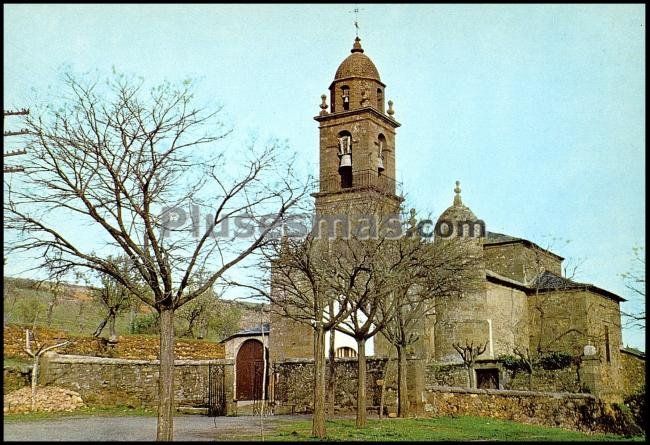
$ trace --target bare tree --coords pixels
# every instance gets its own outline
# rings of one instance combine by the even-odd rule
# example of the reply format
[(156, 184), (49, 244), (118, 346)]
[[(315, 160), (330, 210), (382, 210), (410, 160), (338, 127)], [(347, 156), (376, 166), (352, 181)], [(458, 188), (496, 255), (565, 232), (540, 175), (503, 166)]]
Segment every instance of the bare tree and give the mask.
[(249, 286), (271, 301), (271, 310), (296, 322), (308, 325), (313, 329), (314, 351), (314, 405), (312, 435), (321, 438), (325, 437), (325, 332), (332, 329), (339, 322), (350, 313), (350, 307), (343, 305), (333, 307), (331, 303), (339, 301), (339, 295), (335, 290), (345, 286), (332, 286), (334, 281), (343, 279), (335, 268), (337, 251), (332, 247), (332, 242), (309, 233), (305, 238), (286, 238), (281, 242), (267, 245), (261, 250), (263, 254), (259, 266), (266, 271), (262, 279), (261, 286)]
[[(406, 376), (407, 370), (407, 349), (417, 343), (425, 329), (425, 320), (430, 316), (435, 315), (436, 303), (441, 301), (462, 298), (463, 293), (477, 291), (482, 284), (480, 277), (475, 271), (480, 259), (472, 245), (462, 238), (453, 238), (443, 242), (429, 243), (416, 236), (408, 236), (399, 240), (398, 244), (402, 246), (411, 258), (401, 270), (390, 298), (397, 300), (392, 313), (384, 312), (387, 301), (380, 301), (380, 318), (386, 320), (382, 332), (385, 338), (396, 348), (398, 367), (398, 416), (405, 417), (409, 414), (408, 389)], [(411, 221), (409, 231), (413, 232), (416, 221)], [(414, 211), (410, 217), (414, 219)]]
[(44, 343), (39, 345), (36, 341), (33, 331), (27, 329), (25, 330), (26, 340), (24, 351), (33, 359), (33, 364), (31, 376), (31, 410), (35, 410), (35, 405), (38, 377), (39, 365), (41, 356), (47, 352), (54, 349), (65, 346), (71, 343), (70, 341), (61, 342), (53, 345), (47, 346)]
[(470, 388), (476, 388), (476, 384), (474, 370), (475, 363), (478, 357), (486, 351), (488, 342), (481, 344), (475, 346), (473, 341), (469, 343), (466, 339), (464, 347), (461, 343), (453, 343), (452, 346), (454, 347), (461, 357), (464, 365), (468, 371), (469, 383)]
[[(633, 265), (630, 271), (620, 274), (625, 281), (625, 285), (631, 296), (631, 302), (637, 300), (641, 303), (641, 307), (645, 307), (645, 299), (646, 295), (645, 282), (645, 259), (642, 247), (633, 247)], [(645, 329), (645, 323), (646, 319), (645, 310), (641, 309), (637, 311), (624, 312), (623, 314), (627, 319), (627, 325), (631, 327)]]
[[(106, 315), (93, 334), (94, 337), (99, 337), (107, 324), (109, 327), (109, 341), (113, 342), (117, 342), (117, 335), (115, 327), (116, 318), (119, 313), (133, 304), (133, 299), (137, 297), (128, 289), (112, 276), (104, 273), (100, 273), (101, 288), (94, 291), (95, 298), (106, 311)], [(128, 257), (113, 257), (109, 256), (106, 260), (115, 264), (114, 266), (122, 275), (129, 276), (134, 283), (138, 283), (137, 273), (131, 266)], [(140, 292), (146, 292), (141, 283), (140, 285)]]
[[(270, 240), (268, 234), (305, 193), (306, 187), (296, 186), (291, 160), (282, 163), (282, 147), (273, 142), (259, 150), (254, 145), (247, 149), (223, 150), (216, 144), (228, 134), (216, 119), (218, 113), (195, 107), (189, 80), (178, 86), (166, 83), (146, 91), (142, 81), (132, 81), (121, 75), (106, 84), (80, 81), (68, 74), (65, 79), (67, 100), (61, 105), (33, 114), (27, 119), (29, 158), (25, 160), (24, 184), (9, 193), (4, 205), (5, 228), (18, 231), (9, 251), (35, 250), (41, 253), (41, 261), (35, 267), (50, 270), (53, 275), (64, 275), (78, 268), (92, 269), (110, 276), (160, 314), (160, 365), (157, 440), (173, 440), (173, 413), (174, 317), (175, 311), (207, 290), (228, 271)], [(83, 245), (61, 222), (61, 217), (74, 222), (77, 231), (84, 225), (97, 233), (97, 243), (104, 241), (104, 246)], [(138, 282), (98, 253), (98, 248), (129, 257)], [(197, 271), (210, 270), (209, 278), (202, 285), (190, 290), (188, 286)], [(214, 233), (215, 227), (223, 228), (237, 216), (247, 218), (225, 236)], [(202, 207), (210, 210), (203, 228), (197, 211)], [(148, 292), (140, 292), (139, 279), (145, 283)], [(190, 207), (192, 224), (184, 225)]]

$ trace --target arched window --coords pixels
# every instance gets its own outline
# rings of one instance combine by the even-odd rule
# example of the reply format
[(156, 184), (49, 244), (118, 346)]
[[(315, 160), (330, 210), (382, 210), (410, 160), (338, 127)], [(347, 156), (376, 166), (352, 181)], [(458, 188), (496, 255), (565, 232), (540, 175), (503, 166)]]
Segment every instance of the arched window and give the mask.
[(381, 112), (383, 113), (384, 111), (384, 103), (383, 92), (381, 88), (378, 88), (377, 91), (377, 109)]
[(338, 142), (339, 172), (341, 183), (341, 188), (348, 188), (352, 187), (352, 161), (351, 157), (352, 153), (352, 138), (350, 132), (346, 131), (341, 131), (338, 136)]
[(342, 99), (343, 109), (345, 110), (349, 110), (350, 98), (350, 94), (349, 87), (345, 85), (341, 87), (342, 93)]
[(353, 349), (349, 347), (341, 347), (336, 349), (336, 357), (339, 358), (352, 358), (357, 357), (357, 352)]
[(377, 164), (378, 174), (382, 174), (385, 168), (384, 161), (384, 151), (386, 147), (386, 139), (384, 135), (383, 134), (379, 134), (378, 139), (378, 153)]

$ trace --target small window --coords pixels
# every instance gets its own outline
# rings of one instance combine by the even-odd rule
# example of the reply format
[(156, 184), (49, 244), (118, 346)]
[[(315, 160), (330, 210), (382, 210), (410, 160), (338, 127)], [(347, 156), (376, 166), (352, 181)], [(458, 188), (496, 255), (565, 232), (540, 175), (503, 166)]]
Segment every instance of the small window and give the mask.
[(605, 340), (605, 345), (606, 361), (609, 362), (611, 361), (610, 347), (610, 343), (609, 332), (608, 326), (604, 326), (605, 330), (604, 334)]
[(384, 106), (383, 104), (384, 100), (383, 96), (383, 92), (381, 89), (377, 89), (377, 109), (381, 112), (383, 113), (384, 111)]
[(350, 98), (350, 94), (349, 87), (347, 86), (342, 86), (342, 97), (343, 109), (345, 110), (349, 110)]
[(339, 358), (353, 358), (357, 357), (357, 352), (353, 349), (349, 347), (341, 347), (336, 350), (336, 357)]

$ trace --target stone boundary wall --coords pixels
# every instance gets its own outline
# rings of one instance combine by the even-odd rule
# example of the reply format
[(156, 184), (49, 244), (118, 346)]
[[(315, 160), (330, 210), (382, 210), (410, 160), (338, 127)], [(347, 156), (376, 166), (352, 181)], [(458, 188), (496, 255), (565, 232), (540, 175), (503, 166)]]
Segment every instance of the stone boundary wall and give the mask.
[[(295, 413), (311, 413), (313, 409), (313, 383), (314, 359), (287, 359), (282, 362), (272, 364), (272, 371), (274, 378), (274, 384), (272, 397), (277, 406), (290, 405)], [(356, 407), (357, 379), (357, 358), (337, 358), (335, 362), (336, 366), (335, 401), (335, 411), (341, 413), (353, 412)], [(380, 406), (381, 386), (377, 381), (383, 379), (387, 358), (367, 358), (367, 370), (366, 383), (367, 404), (368, 408)], [(389, 379), (385, 387), (385, 398), (384, 405), (390, 407), (396, 405), (396, 387), (394, 381), (394, 365), (393, 370), (389, 370)]]
[(620, 434), (638, 433), (638, 429), (617, 406), (606, 404), (591, 394), (577, 393), (482, 389), (474, 389), (444, 386), (427, 386), (423, 395), (425, 415), (430, 417), (460, 415), (489, 417), (531, 424), (565, 428), (587, 432), (606, 432)]
[[(39, 385), (55, 385), (79, 392), (84, 401), (101, 404), (108, 403), (109, 398), (115, 404), (121, 403), (145, 407), (157, 407), (157, 399), (159, 368), (159, 360), (135, 360), (73, 355), (61, 355), (51, 352), (45, 354), (41, 362), (41, 369), (39, 377)], [(176, 406), (185, 405), (197, 406), (206, 403), (209, 365), (221, 365), (224, 369), (225, 390), (228, 412), (232, 410), (234, 372), (232, 360), (220, 359), (208, 360), (175, 360), (174, 379)]]

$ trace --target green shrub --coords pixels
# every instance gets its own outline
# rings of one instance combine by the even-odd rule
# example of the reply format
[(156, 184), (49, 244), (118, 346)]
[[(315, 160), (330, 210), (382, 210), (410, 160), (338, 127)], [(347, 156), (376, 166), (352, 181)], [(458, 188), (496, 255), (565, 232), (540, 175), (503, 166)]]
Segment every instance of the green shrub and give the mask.
[(514, 372), (525, 371), (526, 367), (523, 361), (519, 357), (512, 355), (502, 355), (498, 357), (498, 359), (506, 369)]
[(135, 317), (131, 326), (130, 330), (132, 334), (157, 334), (159, 327), (159, 314), (156, 312), (152, 312), (152, 313)]
[(624, 406), (629, 409), (631, 413), (636, 424), (645, 430), (646, 409), (645, 390), (645, 384), (638, 392), (632, 395), (628, 396), (624, 399)]
[(574, 359), (572, 355), (567, 353), (555, 351), (542, 355), (539, 359), (539, 363), (540, 367), (546, 370), (556, 370), (563, 369), (569, 367), (573, 363)]

